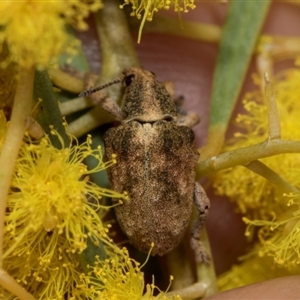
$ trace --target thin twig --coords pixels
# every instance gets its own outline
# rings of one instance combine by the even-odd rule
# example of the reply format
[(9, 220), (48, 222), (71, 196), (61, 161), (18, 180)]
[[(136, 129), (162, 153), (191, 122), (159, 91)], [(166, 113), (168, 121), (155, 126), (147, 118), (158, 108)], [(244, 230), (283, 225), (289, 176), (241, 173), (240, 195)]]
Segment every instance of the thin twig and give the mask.
[(178, 295), (180, 296), (182, 300), (195, 299), (203, 298), (205, 294), (207, 287), (206, 285), (200, 282), (199, 282), (184, 288), (175, 291), (169, 292), (166, 295), (169, 297)]
[(259, 160), (256, 160), (251, 162), (247, 165), (245, 165), (245, 167), (259, 175), (263, 177), (273, 184), (284, 193), (292, 193), (299, 192), (299, 190), (288, 182)]
[(13, 174), (18, 153), (21, 146), (26, 128), (26, 120), (31, 115), (33, 91), (34, 69), (21, 69), (19, 76), (10, 123), (8, 127), (7, 132), (0, 157), (0, 167), (1, 165), (0, 174), (0, 268), (4, 267), (3, 266), (4, 220), (6, 209), (7, 198)]
[(277, 107), (275, 94), (273, 85), (272, 84), (269, 80), (268, 74), (266, 72), (265, 75), (265, 97), (268, 115), (269, 135), (270, 140), (276, 139), (280, 139), (281, 135), (281, 131), (280, 120)]
[[(201, 264), (197, 264), (197, 268), (196, 268), (198, 283), (202, 283), (205, 288), (205, 292), (204, 297), (208, 297), (213, 295), (217, 293), (218, 292), (217, 279), (213, 262), (213, 260), (211, 260), (210, 265), (207, 265), (203, 263)], [(201, 233), (201, 241), (205, 247), (206, 251), (212, 256), (212, 252), (211, 252), (209, 240), (206, 228), (203, 228), (202, 232)]]
[(93, 106), (94, 104), (92, 100), (88, 98), (83, 98), (80, 97), (61, 103), (59, 106), (60, 111), (63, 116), (66, 116), (71, 114), (82, 110)]
[[(196, 22), (184, 20), (179, 21), (178, 18), (169, 17), (160, 15), (156, 15), (154, 19), (146, 24), (145, 23), (144, 32), (158, 32), (166, 34), (199, 40), (214, 43), (219, 43), (222, 32), (222, 28), (216, 25)], [(133, 18), (129, 19), (130, 24), (134, 27), (140, 27), (140, 20)]]
[(60, 69), (49, 68), (48, 71), (49, 74), (53, 83), (57, 86), (64, 90), (77, 94), (79, 94), (84, 88), (84, 79), (79, 78)]
[(195, 275), (192, 268), (192, 263), (190, 259), (186, 259), (190, 256), (189, 242), (190, 244), (190, 235), (188, 235), (186, 242), (181, 243), (174, 249), (165, 256), (166, 262), (168, 269), (168, 273), (171, 274), (174, 278), (172, 282), (172, 287), (171, 285), (172, 290), (176, 290), (184, 288), (191, 285), (195, 282)]
[(113, 121), (114, 120), (113, 116), (106, 112), (100, 107), (94, 107), (87, 113), (83, 115), (74, 121), (70, 123), (68, 128), (71, 134), (75, 136), (75, 137), (79, 137), (84, 135), (97, 127), (102, 125)]
[(246, 165), (255, 160), (285, 153), (300, 153), (300, 141), (286, 140), (274, 139), (272, 140), (268, 140), (261, 143), (227, 152), (221, 154), (199, 162), (196, 168), (197, 176), (198, 179), (210, 173), (232, 167), (239, 165)]
[(6, 290), (10, 292), (14, 295), (18, 297), (18, 299), (23, 300), (35, 300), (35, 298), (29, 293), (19, 284), (15, 281), (15, 279), (10, 276), (7, 272), (2, 269), (0, 269), (0, 283), (1, 287), (5, 288)]

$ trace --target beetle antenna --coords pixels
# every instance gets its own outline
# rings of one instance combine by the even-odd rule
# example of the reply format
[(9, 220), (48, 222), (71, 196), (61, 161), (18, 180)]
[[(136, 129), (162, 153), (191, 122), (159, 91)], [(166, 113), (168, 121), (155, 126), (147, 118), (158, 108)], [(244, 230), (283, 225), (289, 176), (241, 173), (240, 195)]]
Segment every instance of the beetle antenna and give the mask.
[(118, 83), (122, 81), (123, 77), (121, 78), (119, 78), (113, 81), (97, 87), (90, 89), (85, 90), (79, 94), (79, 97), (87, 97), (94, 93), (98, 91), (106, 88), (114, 84)]

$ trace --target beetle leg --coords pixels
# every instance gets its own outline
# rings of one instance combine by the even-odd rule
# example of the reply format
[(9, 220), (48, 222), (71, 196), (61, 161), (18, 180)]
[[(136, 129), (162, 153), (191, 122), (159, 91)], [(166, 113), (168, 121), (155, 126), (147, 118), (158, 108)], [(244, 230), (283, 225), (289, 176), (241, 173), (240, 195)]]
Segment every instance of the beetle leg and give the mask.
[[(117, 120), (121, 120), (121, 112), (120, 108), (116, 102), (105, 93), (105, 91), (101, 90), (94, 93), (89, 96), (93, 101), (96, 104), (100, 106), (109, 113), (114, 116)], [(98, 77), (98, 75), (96, 78), (95, 74), (91, 74), (87, 77), (86, 81), (86, 85), (88, 89), (94, 86), (95, 82)]]
[(204, 262), (205, 264), (209, 264), (210, 262), (210, 257), (201, 241), (200, 240), (201, 234), (201, 230), (203, 227), (208, 216), (208, 211), (210, 206), (210, 202), (203, 188), (200, 184), (196, 182), (195, 184), (194, 199), (197, 209), (199, 212), (199, 216), (196, 222), (192, 231), (191, 246), (193, 250), (194, 248), (196, 259), (196, 261), (200, 263)]
[(177, 122), (177, 124), (182, 126), (186, 126), (190, 128), (194, 127), (196, 125), (200, 122), (200, 119), (197, 113), (188, 113), (184, 114), (179, 114)]
[(169, 81), (167, 81), (163, 82), (163, 83), (167, 91), (173, 99), (175, 92), (175, 90), (173, 82)]
[(118, 120), (121, 120), (121, 112), (120, 108), (114, 100), (106, 95), (104, 92), (100, 91), (91, 95), (90, 96), (94, 103), (101, 106), (101, 107), (112, 115)]
[(171, 96), (172, 97), (177, 109), (178, 115), (178, 122), (177, 120), (178, 125), (185, 126), (191, 128), (198, 124), (200, 121), (198, 114), (188, 112), (183, 108), (184, 98), (185, 97), (181, 96), (174, 97), (175, 92), (174, 89), (174, 84), (171, 82), (164, 82), (164, 85), (168, 92)]

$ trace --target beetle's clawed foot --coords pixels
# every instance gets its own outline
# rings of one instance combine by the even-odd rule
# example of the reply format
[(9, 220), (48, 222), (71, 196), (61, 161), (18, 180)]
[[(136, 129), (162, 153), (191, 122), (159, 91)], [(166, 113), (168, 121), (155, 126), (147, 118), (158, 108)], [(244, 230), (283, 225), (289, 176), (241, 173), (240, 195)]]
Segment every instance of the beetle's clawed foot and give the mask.
[(194, 251), (195, 255), (196, 262), (201, 263), (205, 263), (206, 265), (210, 265), (210, 263), (211, 259), (204, 246), (200, 240), (194, 237), (192, 237), (191, 240), (191, 246)]

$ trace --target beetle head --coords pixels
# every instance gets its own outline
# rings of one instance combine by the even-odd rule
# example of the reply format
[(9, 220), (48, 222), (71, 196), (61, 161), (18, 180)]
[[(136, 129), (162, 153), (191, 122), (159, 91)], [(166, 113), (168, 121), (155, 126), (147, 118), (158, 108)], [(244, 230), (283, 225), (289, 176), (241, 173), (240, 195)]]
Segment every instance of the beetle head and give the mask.
[(154, 122), (158, 120), (176, 120), (177, 116), (177, 110), (174, 102), (164, 85), (156, 79), (154, 73), (138, 68), (130, 68), (123, 72), (124, 77), (122, 81), (125, 88), (122, 105), (122, 117), (123, 121), (127, 122), (132, 120), (136, 120), (142, 122)]

